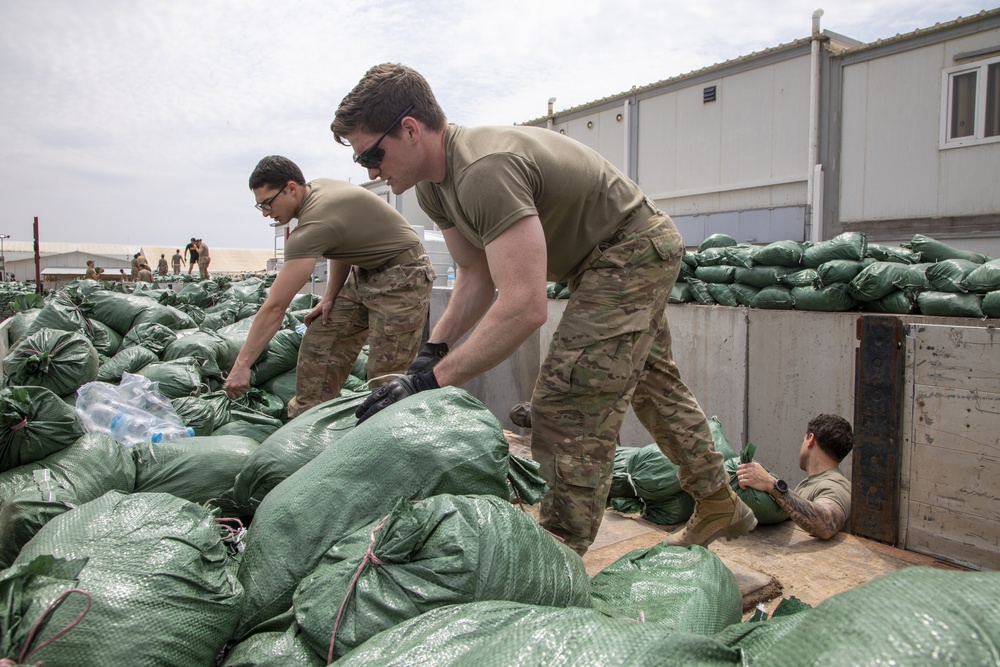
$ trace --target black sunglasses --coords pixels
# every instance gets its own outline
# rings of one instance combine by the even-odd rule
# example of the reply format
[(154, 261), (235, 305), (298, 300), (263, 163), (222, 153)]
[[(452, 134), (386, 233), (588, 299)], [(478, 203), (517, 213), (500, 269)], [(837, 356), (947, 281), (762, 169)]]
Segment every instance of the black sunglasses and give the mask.
[(397, 124), (414, 108), (412, 104), (404, 110), (374, 144), (359, 154), (353, 154), (353, 161), (363, 167), (369, 169), (379, 167), (384, 157), (385, 151), (379, 147), (380, 143)]

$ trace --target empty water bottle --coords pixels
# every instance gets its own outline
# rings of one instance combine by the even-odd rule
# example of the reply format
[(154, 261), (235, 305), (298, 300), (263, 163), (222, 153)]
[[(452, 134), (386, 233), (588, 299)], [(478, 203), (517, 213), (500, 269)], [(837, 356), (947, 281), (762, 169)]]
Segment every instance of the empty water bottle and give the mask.
[(118, 412), (111, 420), (109, 426), (112, 437), (123, 445), (130, 447), (140, 442), (149, 441), (153, 428), (162, 423), (155, 420), (149, 415), (137, 414), (126, 412)]
[(153, 432), (151, 436), (151, 443), (157, 443), (195, 436), (194, 429), (190, 427), (180, 427), (170, 426), (169, 428), (165, 428), (160, 431)]
[(446, 282), (448, 288), (453, 288), (456, 274), (455, 270), (454, 265), (449, 265), (447, 272), (447, 284)]
[(294, 329), (296, 332), (300, 334), (300, 335), (305, 333), (307, 328), (308, 327), (304, 324), (299, 323), (301, 324), (296, 325)]

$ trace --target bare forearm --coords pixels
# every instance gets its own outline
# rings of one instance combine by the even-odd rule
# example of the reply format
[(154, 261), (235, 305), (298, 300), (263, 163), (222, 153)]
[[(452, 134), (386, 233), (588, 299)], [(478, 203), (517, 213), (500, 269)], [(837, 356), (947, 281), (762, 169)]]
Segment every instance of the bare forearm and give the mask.
[(777, 504), (785, 510), (793, 522), (812, 536), (822, 539), (829, 539), (838, 533), (843, 527), (846, 521), (846, 515), (842, 509), (834, 503), (818, 503), (810, 501), (792, 491), (775, 497)]
[(333, 260), (328, 260), (328, 282), (323, 299), (330, 301), (334, 301), (345, 283), (351, 269), (351, 265)]
[(280, 327), (284, 317), (285, 309), (275, 303), (265, 302), (254, 318), (251, 328), (234, 364), (234, 367), (250, 367), (261, 354)]
[(456, 283), (447, 307), (434, 327), (429, 339), (432, 342), (446, 342), (451, 347), (477, 323), (491, 307), (494, 299), (495, 289), (492, 283), (485, 284), (464, 280)]

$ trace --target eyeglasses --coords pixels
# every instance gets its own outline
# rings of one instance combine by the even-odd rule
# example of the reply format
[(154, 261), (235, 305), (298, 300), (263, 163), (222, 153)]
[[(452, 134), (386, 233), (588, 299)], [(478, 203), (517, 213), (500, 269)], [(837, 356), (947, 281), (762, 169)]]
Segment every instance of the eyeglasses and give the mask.
[(370, 169), (379, 167), (384, 157), (385, 151), (379, 147), (381, 142), (398, 123), (414, 108), (412, 104), (404, 110), (374, 144), (359, 154), (353, 154), (353, 161), (363, 167)]
[(285, 191), (287, 185), (277, 193), (268, 199), (256, 204), (255, 203), (255, 208), (260, 211), (271, 211), (273, 201), (281, 194)]

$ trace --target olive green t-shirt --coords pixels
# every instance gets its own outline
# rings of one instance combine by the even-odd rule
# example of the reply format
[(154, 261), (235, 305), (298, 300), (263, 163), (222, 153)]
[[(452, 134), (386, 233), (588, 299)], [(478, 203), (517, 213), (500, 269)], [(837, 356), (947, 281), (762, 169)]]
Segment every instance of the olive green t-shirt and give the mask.
[(842, 529), (843, 532), (849, 532), (850, 526), (851, 492), (851, 483), (837, 468), (833, 468), (806, 478), (795, 487), (795, 493), (812, 502), (822, 499), (830, 499), (839, 505), (844, 511), (847, 517), (847, 521)]
[(644, 196), (639, 187), (599, 154), (585, 145), (551, 130), (533, 127), (468, 127), (449, 125), (445, 139), (447, 174), (441, 183), (420, 182), (417, 186), (418, 203), (441, 229), (455, 227), (474, 246), (482, 249), (518, 220), (535, 214), (540, 218), (546, 239), (549, 280), (558, 281), (567, 278), (598, 244), (614, 235), (627, 214), (641, 204)]
[(359, 186), (333, 179), (317, 179), (307, 183), (307, 193), (296, 216), (300, 222), (285, 242), (284, 259), (294, 259), (323, 257), (368, 269), (378, 268), (402, 252), (419, 244), (419, 238), (406, 219), (379, 196)]

